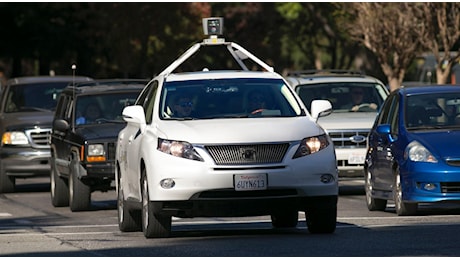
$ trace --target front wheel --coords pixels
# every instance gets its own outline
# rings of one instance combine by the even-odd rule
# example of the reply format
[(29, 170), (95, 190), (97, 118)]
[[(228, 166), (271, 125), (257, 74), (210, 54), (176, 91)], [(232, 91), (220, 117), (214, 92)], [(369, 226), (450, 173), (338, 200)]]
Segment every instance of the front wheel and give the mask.
[(386, 208), (387, 204), (387, 200), (374, 198), (372, 196), (372, 192), (373, 188), (371, 183), (371, 173), (368, 171), (366, 171), (365, 184), (365, 189), (366, 203), (369, 211), (384, 211)]
[(72, 212), (88, 210), (91, 204), (91, 192), (90, 187), (84, 184), (78, 177), (78, 173), (80, 165), (78, 161), (72, 160), (70, 165), (71, 169), (69, 179), (69, 205)]
[(51, 197), (52, 205), (55, 207), (60, 207), (69, 206), (69, 188), (67, 183), (63, 178), (59, 177), (56, 168), (55, 163), (53, 158), (51, 161), (51, 175), (50, 177), (51, 181), (50, 180), (51, 188)]
[(417, 203), (411, 203), (403, 202), (402, 195), (403, 195), (402, 186), (401, 182), (399, 169), (397, 169), (395, 173), (395, 182), (393, 186), (393, 193), (395, 206), (395, 210), (398, 216), (406, 216), (415, 215), (417, 211)]
[(140, 211), (131, 211), (127, 208), (125, 203), (123, 190), (123, 186), (121, 182), (123, 181), (121, 177), (118, 177), (117, 194), (117, 198), (118, 220), (118, 224), (120, 231), (127, 232), (138, 231), (142, 230), (141, 222), (141, 218)]
[(145, 170), (145, 168), (143, 172), (142, 185), (142, 227), (145, 238), (158, 238), (169, 237), (171, 232), (171, 226), (172, 218), (173, 217), (159, 214), (155, 214), (154, 203), (150, 201), (149, 196), (149, 189)]

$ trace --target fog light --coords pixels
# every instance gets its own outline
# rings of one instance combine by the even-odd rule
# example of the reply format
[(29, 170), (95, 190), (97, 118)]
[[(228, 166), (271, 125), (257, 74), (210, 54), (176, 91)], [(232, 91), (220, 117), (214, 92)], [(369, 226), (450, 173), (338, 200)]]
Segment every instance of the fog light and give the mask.
[(334, 181), (334, 177), (330, 174), (323, 174), (322, 176), (321, 174), (320, 181), (323, 183), (330, 183)]
[(173, 179), (167, 178), (169, 179), (164, 179), (160, 181), (160, 184), (162, 188), (167, 189), (173, 188), (175, 185), (175, 183)]
[(436, 185), (433, 183), (427, 183), (424, 185), (424, 189), (427, 190), (431, 190), (429, 191), (436, 189)]

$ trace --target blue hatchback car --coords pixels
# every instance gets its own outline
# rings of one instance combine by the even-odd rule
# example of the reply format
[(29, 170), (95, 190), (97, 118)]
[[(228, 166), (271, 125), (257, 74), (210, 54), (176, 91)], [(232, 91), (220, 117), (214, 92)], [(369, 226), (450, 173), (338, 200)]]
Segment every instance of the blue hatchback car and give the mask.
[(369, 210), (385, 210), (389, 199), (394, 201), (397, 215), (413, 215), (417, 213), (418, 203), (432, 203), (446, 201), (460, 201), (460, 85), (434, 85), (403, 88), (393, 91), (386, 100), (380, 111), (368, 136), (366, 160), (364, 165), (366, 202)]

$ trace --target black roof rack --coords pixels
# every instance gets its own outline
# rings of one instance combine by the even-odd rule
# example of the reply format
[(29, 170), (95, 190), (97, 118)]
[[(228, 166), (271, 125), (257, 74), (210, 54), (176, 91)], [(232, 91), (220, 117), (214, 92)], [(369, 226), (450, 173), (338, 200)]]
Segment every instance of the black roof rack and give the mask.
[(303, 77), (317, 75), (340, 75), (359, 76), (365, 76), (365, 73), (361, 71), (351, 70), (328, 69), (323, 69), (325, 70), (304, 70), (288, 72), (288, 76)]

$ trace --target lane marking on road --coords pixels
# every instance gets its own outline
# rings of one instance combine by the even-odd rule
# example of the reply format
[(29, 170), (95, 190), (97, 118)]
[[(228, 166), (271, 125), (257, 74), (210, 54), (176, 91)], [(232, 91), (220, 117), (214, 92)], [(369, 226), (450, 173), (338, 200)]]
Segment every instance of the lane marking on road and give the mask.
[(0, 211), (0, 217), (9, 217), (13, 215), (9, 213), (1, 213)]

